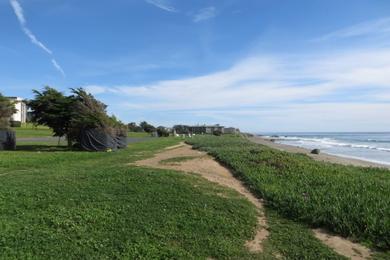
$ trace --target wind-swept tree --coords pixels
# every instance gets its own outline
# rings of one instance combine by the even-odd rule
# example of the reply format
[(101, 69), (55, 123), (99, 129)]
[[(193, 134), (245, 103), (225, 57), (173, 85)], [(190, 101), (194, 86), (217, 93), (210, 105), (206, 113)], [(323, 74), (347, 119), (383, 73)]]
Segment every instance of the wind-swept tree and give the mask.
[(17, 112), (14, 102), (5, 97), (0, 93), (0, 129), (5, 129), (9, 127), (10, 123), (10, 118), (11, 118), (13, 114)]
[(53, 130), (54, 136), (60, 137), (67, 136), (69, 146), (70, 144), (70, 140), (68, 134), (70, 127), (71, 121), (73, 114), (73, 110), (74, 100), (53, 88), (46, 86), (42, 92), (37, 90), (33, 90), (35, 95), (34, 99), (29, 101), (28, 105), (32, 110), (32, 117), (31, 119), (33, 123), (50, 127)]

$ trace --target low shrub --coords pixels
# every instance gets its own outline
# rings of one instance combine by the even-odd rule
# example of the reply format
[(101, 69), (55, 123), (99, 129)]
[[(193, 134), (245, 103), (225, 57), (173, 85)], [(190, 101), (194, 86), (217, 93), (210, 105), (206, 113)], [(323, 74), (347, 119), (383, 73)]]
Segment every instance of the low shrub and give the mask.
[(19, 121), (10, 121), (10, 126), (13, 127), (18, 128), (22, 126), (22, 123)]

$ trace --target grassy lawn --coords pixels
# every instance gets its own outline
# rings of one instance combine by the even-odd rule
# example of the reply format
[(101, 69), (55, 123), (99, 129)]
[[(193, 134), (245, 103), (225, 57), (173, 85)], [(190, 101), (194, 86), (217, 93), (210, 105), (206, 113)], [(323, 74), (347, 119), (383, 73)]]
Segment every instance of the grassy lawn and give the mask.
[(25, 138), (44, 137), (49, 137), (53, 136), (53, 134), (52, 130), (47, 127), (43, 126), (35, 126), (31, 124), (27, 123), (28, 124), (24, 124), (20, 127), (12, 128), (16, 133), (16, 137), (19, 138)]
[(143, 259), (160, 258), (251, 258), (257, 256), (249, 254), (243, 243), (253, 236), (256, 224), (256, 210), (251, 204), (236, 193), (205, 181), (198, 176), (179, 173), (172, 171), (141, 168), (127, 165), (133, 161), (150, 156), (156, 151), (164, 147), (177, 144), (177, 139), (167, 138), (148, 141), (131, 145), (127, 150), (111, 153), (93, 153), (68, 151), (63, 147), (54, 147), (49, 144), (23, 144), (19, 151), (0, 153), (0, 258), (78, 258), (102, 259), (113, 258)]
[(271, 209), (285, 218), (316, 227), (320, 226), (342, 235), (356, 239), (380, 250), (388, 251), (390, 246), (390, 170), (344, 166), (315, 161), (304, 155), (295, 154), (278, 151), (267, 147), (252, 143), (243, 138), (234, 136), (226, 137), (205, 137), (195, 137), (188, 141), (198, 148), (206, 151), (234, 170), (235, 174), (245, 182), (260, 197), (265, 199), (267, 203), (267, 208)]
[(253, 205), (235, 192), (213, 184), (197, 176), (170, 171), (135, 167), (128, 164), (137, 160), (151, 156), (157, 151), (165, 147), (177, 144), (180, 140), (169, 138), (156, 138), (145, 142), (130, 145), (128, 149), (111, 153), (95, 153), (68, 151), (65, 146), (56, 146), (51, 143), (19, 143), (17, 152), (0, 152), (0, 255), (0, 259), (19, 258), (79, 258), (100, 259), (104, 258), (149, 259), (156, 258), (205, 259), (210, 257), (214, 259), (273, 259), (277, 256), (283, 256), (287, 259), (343, 259), (319, 242), (307, 227), (282, 218), (277, 212), (266, 211), (271, 235), (264, 245), (264, 253), (250, 254), (244, 246), (245, 241), (253, 238), (256, 227), (256, 211)]
[(152, 136), (148, 133), (144, 132), (128, 132), (128, 137), (139, 138), (150, 137)]
[[(53, 133), (51, 129), (45, 126), (34, 126), (33, 124), (27, 123), (19, 127), (12, 128), (16, 133), (17, 138), (31, 138), (48, 137), (52, 137)], [(137, 138), (141, 138), (150, 137), (152, 136), (148, 133), (142, 132), (128, 132), (128, 137)]]

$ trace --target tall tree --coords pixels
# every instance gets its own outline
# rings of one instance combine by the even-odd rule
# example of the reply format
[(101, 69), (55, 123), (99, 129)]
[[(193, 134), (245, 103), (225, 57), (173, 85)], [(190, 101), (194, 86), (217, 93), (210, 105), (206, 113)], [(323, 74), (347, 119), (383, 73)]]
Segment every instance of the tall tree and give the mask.
[(83, 128), (105, 128), (112, 125), (112, 119), (108, 116), (106, 111), (107, 105), (98, 100), (92, 95), (88, 93), (82, 88), (75, 89), (71, 89), (73, 94), (70, 98), (74, 101), (73, 111), (74, 109), (74, 115), (72, 119), (72, 127), (79, 126)]
[(54, 136), (61, 137), (66, 135), (68, 140), (68, 144), (71, 144), (68, 136), (67, 135), (69, 131), (70, 126), (73, 115), (73, 109), (74, 101), (72, 98), (64, 96), (64, 94), (48, 86), (46, 86), (42, 92), (33, 89), (35, 95), (34, 99), (29, 101), (28, 105), (32, 110), (32, 122), (40, 125), (44, 125), (49, 127), (53, 130)]
[(0, 93), (0, 129), (5, 129), (9, 127), (10, 123), (10, 119), (13, 114), (17, 112), (14, 102), (13, 102), (9, 99), (5, 97)]

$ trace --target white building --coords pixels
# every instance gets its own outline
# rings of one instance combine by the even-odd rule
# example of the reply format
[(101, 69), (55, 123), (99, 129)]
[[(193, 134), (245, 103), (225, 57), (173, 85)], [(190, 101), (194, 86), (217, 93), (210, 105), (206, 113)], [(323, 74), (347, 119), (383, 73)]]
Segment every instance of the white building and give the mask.
[(10, 100), (15, 102), (15, 107), (17, 110), (17, 112), (11, 117), (11, 121), (21, 122), (22, 123), (26, 123), (27, 115), (27, 106), (23, 99), (18, 97), (8, 97)]

